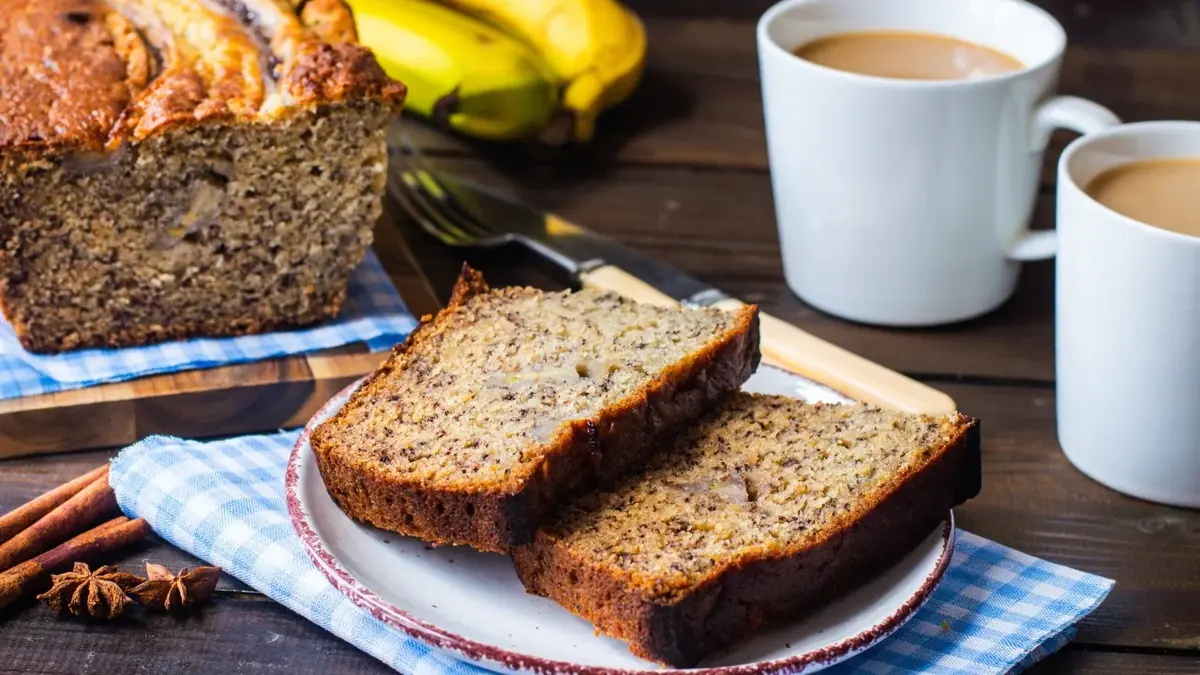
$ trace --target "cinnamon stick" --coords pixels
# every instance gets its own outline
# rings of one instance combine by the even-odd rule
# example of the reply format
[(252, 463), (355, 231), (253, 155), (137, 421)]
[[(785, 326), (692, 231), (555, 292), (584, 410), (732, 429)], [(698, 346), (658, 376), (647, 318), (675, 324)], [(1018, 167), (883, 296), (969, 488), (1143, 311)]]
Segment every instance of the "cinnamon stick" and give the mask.
[(124, 516), (119, 516), (69, 540), (50, 550), (22, 563), (0, 574), (0, 610), (22, 598), (41, 592), (49, 588), (52, 574), (64, 571), (77, 561), (93, 563), (107, 554), (145, 538), (152, 530), (142, 518), (131, 520)]
[(119, 513), (114, 493), (108, 483), (108, 477), (105, 473), (84, 488), (0, 546), (0, 571), (4, 571), (53, 547), (96, 523)]
[(53, 489), (0, 517), (0, 544), (24, 530), (54, 509), (78, 493), (101, 476), (107, 476), (109, 465), (105, 464), (65, 484)]

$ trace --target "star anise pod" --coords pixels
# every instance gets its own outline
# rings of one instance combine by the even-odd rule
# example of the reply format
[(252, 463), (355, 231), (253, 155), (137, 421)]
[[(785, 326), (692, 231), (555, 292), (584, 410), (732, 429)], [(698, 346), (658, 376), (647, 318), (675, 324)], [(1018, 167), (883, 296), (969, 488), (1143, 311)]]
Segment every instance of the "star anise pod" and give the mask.
[(86, 563), (75, 562), (72, 571), (52, 576), (52, 588), (36, 597), (58, 613), (69, 613), (76, 616), (103, 619), (112, 619), (121, 615), (130, 602), (125, 592), (144, 582), (141, 578), (131, 574), (119, 572), (115, 566), (104, 566), (92, 572)]
[(136, 601), (154, 609), (169, 611), (183, 608), (205, 600), (211, 596), (217, 584), (221, 570), (219, 567), (204, 566), (182, 570), (177, 574), (172, 574), (165, 566), (146, 562), (147, 580), (132, 590), (130, 594)]

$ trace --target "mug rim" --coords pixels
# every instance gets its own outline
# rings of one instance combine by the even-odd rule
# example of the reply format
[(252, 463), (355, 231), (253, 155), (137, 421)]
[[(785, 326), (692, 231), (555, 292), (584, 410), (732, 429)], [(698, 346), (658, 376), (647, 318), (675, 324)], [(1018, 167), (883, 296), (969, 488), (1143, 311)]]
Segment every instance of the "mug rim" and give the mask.
[[(1070, 162), (1075, 155), (1086, 150), (1093, 143), (1116, 136), (1137, 136), (1144, 132), (1158, 130), (1191, 132), (1200, 137), (1200, 121), (1177, 119), (1123, 123), (1095, 132), (1079, 136), (1066, 147), (1060, 156), (1057, 167), (1057, 200), (1061, 200), (1063, 189), (1069, 189), (1078, 197), (1101, 209), (1110, 217), (1126, 226), (1141, 232), (1190, 246), (1200, 247), (1200, 236), (1181, 233), (1153, 225), (1121, 213), (1100, 202), (1087, 193), (1070, 170)], [(1156, 158), (1148, 156), (1129, 161), (1151, 160)]]
[[(1050, 25), (1055, 32), (1056, 44), (1052, 52), (1044, 58), (1017, 70), (970, 79), (928, 80), (893, 78), (848, 72), (809, 62), (797, 56), (777, 43), (769, 34), (769, 29), (778, 18), (793, 7), (820, 1), (816, 0), (780, 0), (771, 6), (759, 17), (756, 27), (756, 37), (760, 50), (767, 49), (776, 56), (781, 56), (795, 62), (801, 68), (857, 83), (904, 90), (933, 90), (985, 86), (1008, 82), (1047, 68), (1061, 59), (1065, 51), (1067, 42), (1065, 30), (1060, 22), (1046, 10), (1026, 0), (992, 0), (996, 2), (1011, 4), (1038, 15)], [(829, 33), (822, 33), (821, 37), (827, 37)]]

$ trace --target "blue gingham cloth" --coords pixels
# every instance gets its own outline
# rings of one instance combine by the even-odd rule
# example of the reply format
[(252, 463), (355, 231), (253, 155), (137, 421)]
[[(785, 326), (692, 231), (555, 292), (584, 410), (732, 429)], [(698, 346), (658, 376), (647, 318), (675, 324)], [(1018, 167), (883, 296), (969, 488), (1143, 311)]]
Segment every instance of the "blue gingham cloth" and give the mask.
[[(204, 443), (168, 437), (151, 437), (122, 451), (112, 464), (110, 480), (124, 513), (145, 518), (162, 538), (225, 571), (402, 673), (428, 675), (473, 675), (486, 672), (432, 650), (383, 624), (340, 594), (310, 562), (289, 520), (284, 497), (284, 470), (298, 431)], [(927, 604), (894, 634), (862, 654), (822, 671), (835, 675), (1015, 673), (1066, 644), (1074, 634), (1074, 625), (1106, 598), (1113, 581), (1047, 562), (959, 530), (955, 552), (944, 578)]]
[(305, 353), (364, 341), (372, 351), (385, 351), (404, 338), (416, 324), (374, 252), (370, 251), (351, 277), (347, 299), (338, 318), (305, 329), (231, 338), (209, 338), (177, 341), (137, 348), (80, 350), (57, 355), (34, 355), (22, 349), (12, 328), (0, 318), (0, 399), (16, 398), (127, 380), (154, 374), (214, 367)]

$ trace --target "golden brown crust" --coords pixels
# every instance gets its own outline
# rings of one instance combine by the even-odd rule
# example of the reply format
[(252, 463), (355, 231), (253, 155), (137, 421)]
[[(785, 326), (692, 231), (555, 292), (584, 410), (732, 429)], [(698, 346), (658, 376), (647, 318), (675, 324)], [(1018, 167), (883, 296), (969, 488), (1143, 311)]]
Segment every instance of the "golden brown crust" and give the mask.
[(190, 122), (224, 118), (253, 119), (263, 104), (266, 94), (265, 74), (261, 67), (260, 45), (235, 17), (212, 11), (203, 0), (118, 0), (113, 4), (130, 12), (131, 20), (148, 28), (153, 24), (171, 36), (177, 58), (165, 66), (159, 80), (151, 83), (137, 98), (125, 129), (115, 130), (116, 135), (130, 134), (137, 140), (171, 126), (180, 126)]
[(368, 49), (354, 44), (331, 44), (319, 42), (309, 42), (302, 46), (294, 58), (284, 67), (283, 90), (299, 103), (316, 103), (361, 98), (377, 98), (394, 99), (403, 97), (405, 91), (403, 87), (388, 77)]
[(57, 0), (0, 0), (0, 153), (32, 157), (44, 152), (103, 149), (196, 123), (224, 120), (236, 123), (268, 121), (316, 106), (368, 99), (390, 103), (398, 110), (405, 96), (404, 86), (387, 77), (368, 49), (354, 44), (353, 16), (341, 0), (316, 0), (298, 18), (289, 4), (270, 0)]
[(691, 667), (713, 651), (732, 644), (768, 622), (798, 614), (865, 579), (911, 550), (943, 520), (951, 508), (976, 495), (980, 488), (979, 421), (960, 415), (953, 437), (926, 462), (883, 483), (859, 508), (835, 521), (812, 543), (786, 550), (723, 561), (690, 588), (668, 599), (627, 582), (627, 577), (591, 560), (581, 560), (561, 541), (539, 529), (530, 545), (515, 548), (512, 553), (517, 572), (529, 592), (550, 598), (593, 624), (600, 632), (627, 641), (633, 654), (673, 667)]
[(131, 91), (136, 92), (142, 90), (150, 81), (154, 74), (155, 66), (152, 62), (153, 56), (142, 39), (136, 26), (121, 14), (110, 12), (104, 17), (108, 29), (113, 39), (113, 47), (116, 54), (126, 65), (126, 82)]
[(101, 148), (135, 93), (126, 65), (116, 47), (105, 18), (109, 11), (96, 0), (0, 0), (0, 149), (15, 148), (31, 153), (47, 148), (68, 145), (86, 148)]
[(316, 428), (310, 441), (326, 486), (333, 499), (351, 518), (438, 544), (468, 545), (482, 551), (507, 552), (513, 546), (529, 542), (540, 519), (567, 496), (619, 477), (646, 458), (646, 449), (697, 416), (723, 396), (740, 387), (760, 363), (757, 306), (744, 307), (734, 328), (682, 363), (661, 374), (642, 391), (600, 413), (591, 421), (577, 421), (568, 433), (561, 434), (543, 460), (476, 493), (436, 490), (417, 482), (404, 482), (384, 473), (367, 470), (345, 453), (337, 452), (350, 409), (367, 404), (365, 393), (376, 379), (387, 377), (395, 367), (403, 367), (402, 355), (438, 329), (438, 323), (476, 295), (487, 292), (487, 284), (479, 273), (465, 266), (448, 305), (435, 318), (424, 317), (421, 325), (394, 350), (393, 357), (368, 378), (339, 414)]

